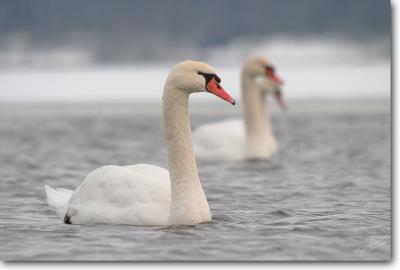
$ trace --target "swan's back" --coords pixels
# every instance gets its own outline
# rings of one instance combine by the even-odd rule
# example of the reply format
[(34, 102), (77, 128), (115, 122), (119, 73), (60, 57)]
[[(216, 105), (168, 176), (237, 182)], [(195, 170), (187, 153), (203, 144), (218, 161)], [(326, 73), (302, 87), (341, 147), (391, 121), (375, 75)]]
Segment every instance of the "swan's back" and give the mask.
[[(246, 147), (245, 129), (244, 122), (240, 119), (233, 119), (204, 125), (198, 128), (193, 134), (194, 149), (197, 157), (204, 160), (215, 160), (234, 161), (249, 158), (253, 158), (253, 155), (248, 153)], [(278, 146), (272, 133), (267, 133), (267, 137), (263, 138), (263, 143), (259, 145), (260, 154), (256, 157), (268, 159), (276, 152)]]
[(104, 223), (113, 224), (148, 225), (162, 225), (167, 223), (170, 205), (170, 184), (168, 171), (157, 166), (142, 164), (127, 166), (117, 166), (111, 165), (103, 166), (90, 173), (72, 195), (69, 200), (68, 207), (65, 218), (66, 222), (76, 224)]
[(203, 125), (193, 133), (193, 139), (196, 156), (202, 159), (213, 160), (238, 160), (244, 158), (244, 147), (245, 139), (244, 124), (242, 120), (238, 119), (231, 119), (220, 122)]

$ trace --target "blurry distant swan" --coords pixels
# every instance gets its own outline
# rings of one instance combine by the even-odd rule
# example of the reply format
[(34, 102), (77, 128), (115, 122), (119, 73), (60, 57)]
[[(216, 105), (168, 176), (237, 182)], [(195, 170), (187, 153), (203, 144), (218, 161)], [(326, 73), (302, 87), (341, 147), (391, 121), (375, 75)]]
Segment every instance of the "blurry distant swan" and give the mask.
[(280, 107), (285, 108), (285, 104), (281, 92), (282, 80), (275, 73), (274, 67), (263, 58), (259, 57), (255, 57), (248, 60), (244, 65), (241, 76), (242, 84), (242, 92), (244, 111), (244, 122), (240, 119), (233, 119), (205, 125), (197, 129), (193, 134), (194, 145), (196, 156), (202, 159), (218, 160), (261, 159), (269, 159), (277, 150), (277, 144), (275, 138), (272, 133), (269, 116), (266, 104), (266, 96), (271, 95), (275, 97)]
[(48, 204), (65, 223), (80, 224), (100, 223), (142, 225), (195, 224), (210, 221), (211, 217), (208, 203), (199, 179), (192, 145), (188, 105), (189, 94), (196, 92), (210, 92), (234, 104), (234, 100), (220, 85), (220, 80), (213, 68), (205, 63), (192, 61), (185, 61), (175, 65), (171, 70), (164, 86), (163, 102), (163, 115), (169, 166), (170, 172), (157, 166), (142, 164), (127, 166), (118, 166), (110, 165), (101, 167), (90, 173), (78, 187), (73, 191), (65, 189), (55, 189), (45, 186)]

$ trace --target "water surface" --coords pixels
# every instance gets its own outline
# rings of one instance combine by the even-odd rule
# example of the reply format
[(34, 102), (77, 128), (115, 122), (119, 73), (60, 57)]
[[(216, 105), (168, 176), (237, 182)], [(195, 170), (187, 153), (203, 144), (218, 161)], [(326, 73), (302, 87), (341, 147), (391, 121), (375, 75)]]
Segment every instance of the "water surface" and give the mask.
[[(270, 161), (217, 163), (198, 161), (200, 177), (214, 218), (211, 223), (192, 226), (158, 227), (144, 227), (109, 225), (65, 225), (45, 204), (44, 184), (74, 189), (88, 173), (101, 165), (147, 163), (166, 167), (165, 151), (159, 106), (150, 104), (68, 105), (3, 105), (0, 109), (0, 259), (5, 260), (389, 260), (391, 255), (390, 107), (389, 101), (332, 101), (292, 102), (287, 113), (273, 112), (274, 129), (281, 151)], [(194, 104), (191, 110), (192, 128), (211, 122), (239, 116), (240, 109), (234, 109), (225, 103), (210, 104)]]

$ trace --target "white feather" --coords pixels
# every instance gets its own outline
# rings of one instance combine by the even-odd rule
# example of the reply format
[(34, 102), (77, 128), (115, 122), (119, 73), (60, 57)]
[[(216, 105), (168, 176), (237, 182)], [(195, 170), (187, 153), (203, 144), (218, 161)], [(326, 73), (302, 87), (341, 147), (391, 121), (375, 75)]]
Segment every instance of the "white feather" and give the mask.
[(68, 206), (68, 202), (70, 198), (74, 191), (63, 188), (60, 188), (54, 189), (46, 185), (45, 186), (45, 190), (47, 198), (47, 202), (51, 209), (53, 209), (60, 218), (64, 218)]
[[(196, 155), (199, 159), (208, 160), (218, 160), (231, 161), (240, 160), (248, 158), (246, 151), (244, 122), (240, 119), (231, 119), (223, 121), (204, 125), (195, 130), (193, 134), (193, 142)], [(265, 147), (263, 154), (265, 158), (270, 158), (277, 150), (277, 144), (275, 139), (271, 133), (265, 137)]]
[(68, 214), (71, 222), (75, 224), (115, 223), (120, 224), (149, 225), (161, 225), (167, 223), (170, 205), (170, 191), (169, 174), (167, 170), (156, 166), (144, 164), (138, 164), (129, 166), (117, 166), (111, 165), (103, 166), (90, 173), (76, 189), (71, 196), (66, 210), (63, 215)]
[(193, 140), (196, 156), (202, 159), (211, 160), (239, 160), (244, 158), (244, 153), (245, 135), (243, 121), (239, 119), (232, 119), (223, 121), (204, 125), (198, 128), (193, 134)]

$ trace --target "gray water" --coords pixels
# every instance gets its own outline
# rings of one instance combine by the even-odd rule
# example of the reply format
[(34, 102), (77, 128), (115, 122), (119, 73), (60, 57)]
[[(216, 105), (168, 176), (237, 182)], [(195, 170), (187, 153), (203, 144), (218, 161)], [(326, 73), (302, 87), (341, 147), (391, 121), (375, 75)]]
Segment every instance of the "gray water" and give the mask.
[[(280, 145), (280, 151), (271, 161), (218, 163), (198, 162), (199, 174), (211, 208), (213, 219), (211, 223), (192, 226), (160, 227), (143, 227), (112, 225), (65, 225), (45, 204), (44, 184), (56, 187), (75, 188), (90, 171), (104, 164), (120, 164), (149, 163), (166, 167), (165, 151), (159, 107), (150, 104), (100, 105), (3, 105), (0, 109), (0, 243), (0, 259), (5, 260), (387, 260), (391, 258), (391, 210), (390, 101), (341, 101), (333, 102), (310, 101), (306, 102), (291, 102), (289, 112), (273, 112), (274, 130)], [(225, 102), (209, 105), (193, 104), (191, 111), (192, 127), (240, 115), (240, 108), (234, 108)]]

